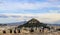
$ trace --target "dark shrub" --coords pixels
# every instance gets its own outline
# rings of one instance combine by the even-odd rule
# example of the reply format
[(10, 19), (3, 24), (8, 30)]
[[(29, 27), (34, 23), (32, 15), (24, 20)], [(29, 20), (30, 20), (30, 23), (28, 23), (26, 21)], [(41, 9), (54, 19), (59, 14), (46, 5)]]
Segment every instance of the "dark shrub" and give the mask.
[(6, 32), (4, 29), (3, 31), (4, 35)]

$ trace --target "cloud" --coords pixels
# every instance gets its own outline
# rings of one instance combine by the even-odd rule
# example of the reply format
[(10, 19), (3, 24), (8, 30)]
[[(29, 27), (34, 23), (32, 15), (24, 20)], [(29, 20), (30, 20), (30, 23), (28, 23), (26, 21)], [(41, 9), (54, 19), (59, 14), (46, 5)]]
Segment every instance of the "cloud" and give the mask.
[(60, 13), (60, 10), (49, 10), (49, 13)]
[[(3, 15), (7, 16), (7, 18), (1, 18), (3, 19), (0, 18), (1, 19), (0, 21), (2, 22), (1, 20), (5, 21), (4, 20), (8, 21), (6, 20), (8, 20), (9, 23), (11, 20), (15, 22), (18, 21), (25, 21), (26, 20), (27, 21), (33, 18), (35, 18), (41, 22), (46, 23), (52, 23), (56, 21), (60, 20), (60, 14), (56, 13), (46, 13), (42, 14), (43, 13), (39, 14), (0, 14)], [(13, 17), (14, 16), (16, 17)], [(20, 17), (17, 17), (18, 16)]]
[(54, 2), (59, 2), (60, 0), (49, 0), (47, 1)]
[[(49, 9), (49, 11), (48, 11), (48, 8), (55, 8), (56, 9), (57, 8), (57, 9), (60, 8), (60, 3), (59, 2), (56, 2), (54, 3), (54, 2), (48, 2), (48, 1), (52, 1), (52, 0), (47, 0), (42, 2), (42, 1), (33, 0), (33, 1), (32, 0), (29, 2), (29, 0), (21, 0), (19, 1), (19, 0), (3, 0), (3, 1), (2, 0), (0, 1), (1, 3), (0, 3), (0, 13), (33, 13), (36, 12), (37, 13), (37, 12), (40, 13), (40, 10), (42, 13), (48, 13), (49, 12), (50, 13), (50, 9)], [(51, 13), (53, 13), (53, 11), (51, 11)], [(56, 13), (58, 13), (55, 11)], [(30, 11), (33, 10), (33, 11)], [(26, 11), (26, 10), (28, 10)], [(47, 10), (45, 11), (45, 10)], [(53, 0), (54, 1), (54, 0)], [(60, 9), (59, 9), (60, 10)], [(28, 11), (28, 12), (27, 11)]]
[(0, 5), (0, 11), (1, 9), (4, 10), (12, 10), (23, 9), (23, 10), (26, 9), (41, 9), (51, 7), (59, 7), (60, 5), (56, 5), (48, 2), (44, 2), (36, 3), (38, 2), (33, 3), (23, 2), (2, 2)]
[[(32, 18), (35, 18), (38, 19), (39, 21), (41, 21), (41, 22), (49, 22), (50, 23), (50, 22), (53, 22), (58, 20), (60, 20), (60, 14), (59, 13), (60, 13), (60, 3), (59, 4), (60, 0), (0, 0), (0, 19), (2, 19), (0, 20), (1, 23), (2, 21), (6, 21), (8, 22), (12, 20), (12, 21), (28, 20)], [(9, 13), (19, 13), (19, 14), (9, 14)], [(6, 14), (1, 14), (1, 13), (6, 13)], [(21, 14), (22, 12), (23, 14)], [(25, 15), (24, 13), (26, 13)], [(37, 12), (39, 12), (37, 13)], [(3, 20), (1, 21), (1, 20)], [(28, 11), (28, 12), (27, 12)], [(41, 13), (42, 12), (42, 13)], [(7, 13), (8, 13), (8, 14)], [(34, 14), (35, 13), (35, 14)], [(46, 13), (46, 14), (45, 14)]]
[[(0, 9), (5, 10), (12, 10), (21, 9), (25, 10), (26, 9), (38, 9), (46, 7), (47, 4), (48, 5), (47, 3), (41, 3), (43, 4), (39, 3), (21, 3), (15, 2), (17, 3), (4, 3), (0, 4)], [(45, 6), (43, 6), (44, 4)]]

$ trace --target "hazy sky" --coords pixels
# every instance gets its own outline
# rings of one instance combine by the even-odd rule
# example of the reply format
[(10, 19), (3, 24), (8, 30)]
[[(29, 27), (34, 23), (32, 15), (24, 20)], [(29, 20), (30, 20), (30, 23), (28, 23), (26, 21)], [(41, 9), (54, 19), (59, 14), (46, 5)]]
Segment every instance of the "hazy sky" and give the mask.
[(0, 0), (0, 13), (30, 13), (28, 14), (32, 13), (34, 14), (37, 13), (60, 13), (60, 0)]
[[(26, 20), (26, 18), (28, 18), (28, 19), (32, 17), (36, 17), (36, 18), (41, 19), (39, 21), (42, 21), (42, 22), (49, 22), (50, 23), (50, 22), (56, 22), (56, 21), (60, 21), (60, 0), (0, 0), (0, 13), (1, 15), (0, 15), (0, 23), (16, 22), (16, 21)], [(20, 19), (22, 15), (25, 16), (24, 18)], [(16, 17), (15, 15), (19, 14), (19, 16)], [(11, 16), (13, 16), (13, 18)], [(26, 17), (27, 15), (28, 17)], [(21, 15), (21, 14), (23, 14)], [(9, 15), (7, 16), (7, 15)], [(29, 16), (29, 15), (31, 15)], [(30, 17), (30, 16), (32, 16)], [(39, 16), (40, 15), (40, 16)], [(19, 16), (20, 16), (20, 17)], [(19, 18), (19, 19), (18, 19)]]

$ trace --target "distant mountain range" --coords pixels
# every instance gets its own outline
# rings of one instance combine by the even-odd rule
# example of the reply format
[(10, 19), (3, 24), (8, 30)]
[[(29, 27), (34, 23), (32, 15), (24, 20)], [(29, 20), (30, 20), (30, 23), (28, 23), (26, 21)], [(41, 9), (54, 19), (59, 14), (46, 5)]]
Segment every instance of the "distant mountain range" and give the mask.
[[(4, 24), (0, 23), (0, 26), (7, 26), (5, 25), (10, 26), (18, 26), (23, 24), (27, 22), (28, 21), (22, 21), (20, 22), (19, 22), (7, 23)], [(60, 26), (60, 21), (57, 21), (51, 24), (48, 23), (48, 25), (53, 26)]]
[(27, 22), (28, 21), (22, 21), (20, 22), (9, 23), (5, 23), (5, 24), (0, 23), (0, 26), (4, 26), (2, 25), (7, 26), (16, 26), (21, 25)]
[(52, 23), (54, 24), (50, 24), (56, 26), (60, 26), (60, 20), (59, 20), (55, 22)]
[(21, 22), (9, 23), (6, 25), (11, 26), (16, 26), (21, 25), (27, 22), (28, 21), (21, 21)]
[(50, 26), (60, 26), (60, 24), (47, 24)]

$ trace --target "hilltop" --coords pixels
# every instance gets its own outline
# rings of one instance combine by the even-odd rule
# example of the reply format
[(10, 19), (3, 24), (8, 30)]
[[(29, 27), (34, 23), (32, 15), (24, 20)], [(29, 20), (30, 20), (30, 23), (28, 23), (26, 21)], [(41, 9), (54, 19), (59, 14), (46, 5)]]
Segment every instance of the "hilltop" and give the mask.
[(19, 25), (18, 28), (25, 27), (48, 27), (46, 26), (48, 25), (43, 23), (38, 21), (38, 20), (34, 18), (30, 20), (22, 25)]

